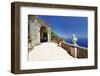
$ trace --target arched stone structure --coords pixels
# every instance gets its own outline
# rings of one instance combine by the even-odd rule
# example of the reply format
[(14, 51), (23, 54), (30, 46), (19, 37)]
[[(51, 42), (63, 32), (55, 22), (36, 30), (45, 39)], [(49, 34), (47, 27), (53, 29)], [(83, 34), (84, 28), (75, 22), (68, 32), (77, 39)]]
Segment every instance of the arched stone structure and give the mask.
[(29, 27), (28, 26), (29, 30), (28, 32), (30, 33), (28, 33), (30, 37), (31, 41), (32, 47), (39, 44), (43, 42), (51, 42), (51, 29), (47, 23), (43, 21), (39, 21), (39, 18), (38, 17), (34, 17), (34, 18), (31, 16), (29, 16), (29, 21), (28, 19), (29, 23), (28, 25)]

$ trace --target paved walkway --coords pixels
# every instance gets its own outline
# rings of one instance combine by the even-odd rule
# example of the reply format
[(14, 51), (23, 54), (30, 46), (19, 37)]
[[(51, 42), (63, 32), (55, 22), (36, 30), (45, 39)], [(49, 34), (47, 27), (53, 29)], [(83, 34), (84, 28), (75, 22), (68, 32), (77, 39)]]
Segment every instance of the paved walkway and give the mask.
[(51, 42), (50, 43), (46, 42), (47, 43), (42, 43), (39, 45), (34, 47), (29, 53), (29, 61), (36, 61), (34, 60), (39, 61), (40, 61), (43, 60), (41, 61), (46, 60), (62, 60), (69, 59), (73, 59), (73, 57), (68, 54), (67, 51), (60, 47), (55, 43)]

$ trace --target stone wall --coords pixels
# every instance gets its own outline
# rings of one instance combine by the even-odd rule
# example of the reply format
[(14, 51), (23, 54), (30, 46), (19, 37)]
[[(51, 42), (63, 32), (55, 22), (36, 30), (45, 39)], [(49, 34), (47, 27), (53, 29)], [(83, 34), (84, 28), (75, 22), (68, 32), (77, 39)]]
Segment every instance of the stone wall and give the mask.
[(77, 50), (77, 58), (88, 58), (88, 50), (84, 48), (80, 47), (78, 47)]

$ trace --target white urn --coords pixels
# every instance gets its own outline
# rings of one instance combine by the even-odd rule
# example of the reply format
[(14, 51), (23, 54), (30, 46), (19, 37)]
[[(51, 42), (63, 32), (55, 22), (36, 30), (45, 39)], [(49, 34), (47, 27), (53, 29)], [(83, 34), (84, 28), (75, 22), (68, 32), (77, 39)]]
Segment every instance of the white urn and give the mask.
[(77, 44), (77, 38), (75, 34), (73, 34), (72, 41), (74, 46), (78, 45)]

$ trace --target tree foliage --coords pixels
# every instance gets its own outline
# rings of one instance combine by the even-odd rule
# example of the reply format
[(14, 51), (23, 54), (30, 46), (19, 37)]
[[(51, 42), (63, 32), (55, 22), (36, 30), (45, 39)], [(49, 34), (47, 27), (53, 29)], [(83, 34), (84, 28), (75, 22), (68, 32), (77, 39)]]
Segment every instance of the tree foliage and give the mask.
[(51, 38), (55, 38), (58, 37), (56, 33), (52, 31), (51, 34)]

